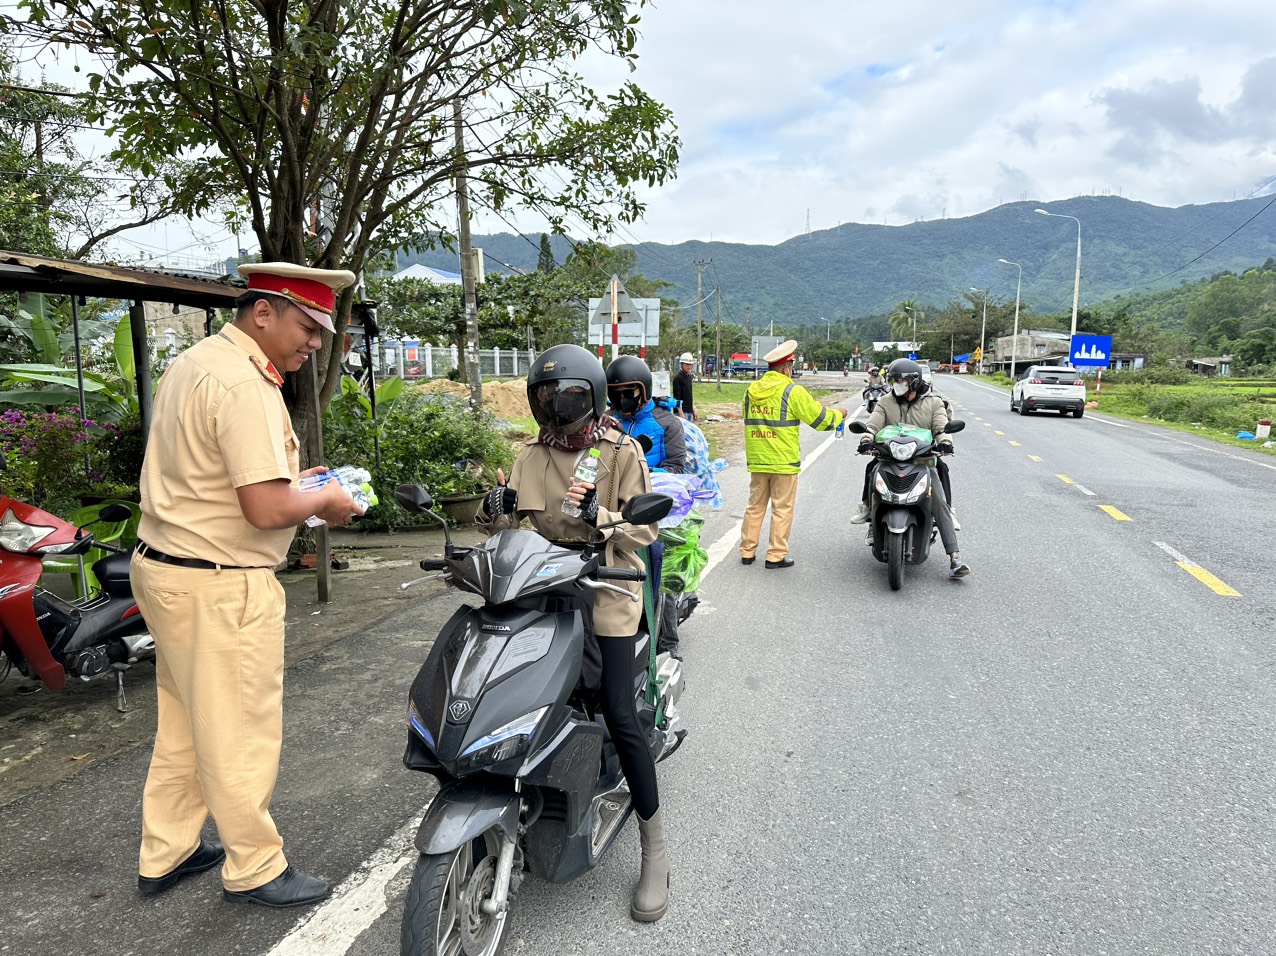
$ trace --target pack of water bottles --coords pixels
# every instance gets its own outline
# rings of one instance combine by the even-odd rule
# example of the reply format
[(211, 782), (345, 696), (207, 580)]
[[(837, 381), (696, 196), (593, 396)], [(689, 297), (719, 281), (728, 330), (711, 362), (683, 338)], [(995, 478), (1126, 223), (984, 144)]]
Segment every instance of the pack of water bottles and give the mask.
[(686, 473), (699, 477), (701, 481), (698, 490), (706, 493), (699, 497), (717, 509), (724, 503), (721, 491), (716, 475), (728, 465), (724, 458), (710, 459), (709, 443), (703, 432), (694, 422), (684, 419), (683, 424), (687, 457), (685, 467)]
[[(304, 492), (314, 492), (335, 480), (364, 512), (378, 503), (378, 499), (370, 484), (371, 474), (365, 469), (347, 465), (299, 478), (299, 489)], [(316, 527), (327, 523), (321, 517), (313, 516), (306, 519), (306, 524), (311, 527)]]

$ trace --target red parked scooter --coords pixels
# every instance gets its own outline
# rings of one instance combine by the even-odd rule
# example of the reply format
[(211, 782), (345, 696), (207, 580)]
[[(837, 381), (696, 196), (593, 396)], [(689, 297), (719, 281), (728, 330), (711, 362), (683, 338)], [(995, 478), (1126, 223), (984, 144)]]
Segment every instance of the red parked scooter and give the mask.
[[(121, 712), (127, 709), (122, 673), (141, 660), (154, 658), (156, 648), (131, 592), (129, 577), (129, 551), (94, 539), (92, 534), (44, 511), (0, 494), (0, 653), (9, 663), (0, 663), (0, 678), (13, 666), (30, 679), (38, 679), (53, 692), (63, 691), (68, 673), (86, 681), (113, 671), (116, 677), (117, 707)], [(38, 587), (45, 555), (74, 556), (95, 548), (111, 552), (91, 566), (103, 590), (80, 601), (69, 601)], [(120, 505), (107, 505), (102, 512), (102, 520), (115, 521), (128, 518), (128, 510)], [(0, 471), (6, 465), (0, 452)]]

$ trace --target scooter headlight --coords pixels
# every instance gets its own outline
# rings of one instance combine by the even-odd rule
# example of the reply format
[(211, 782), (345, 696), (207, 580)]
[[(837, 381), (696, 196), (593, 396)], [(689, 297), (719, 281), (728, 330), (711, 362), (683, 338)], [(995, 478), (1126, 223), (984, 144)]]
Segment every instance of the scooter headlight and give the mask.
[(892, 504), (911, 504), (920, 500), (927, 492), (929, 481), (929, 473), (923, 471), (918, 475), (915, 483), (901, 493), (893, 490), (879, 471), (874, 480), (874, 486), (877, 493), (884, 502)]
[(460, 755), (457, 762), (458, 774), (467, 774), (486, 766), (491, 766), (525, 754), (529, 749), (532, 738), (542, 718), (550, 709), (548, 705), (506, 724), (472, 743)]
[(411, 728), (422, 740), (431, 751), (435, 750), (436, 744), (433, 735), (426, 725), (415, 703), (410, 700), (408, 711), (408, 721)]
[(37, 549), (38, 544), (58, 529), (54, 527), (29, 524), (19, 519), (12, 510), (7, 510), (0, 520), (0, 547), (15, 553), (22, 554), (38, 550), (41, 553), (56, 553), (72, 547), (74, 542)]
[(916, 452), (918, 445), (916, 441), (909, 441), (907, 442), (891, 442), (889, 447), (892, 455), (896, 460), (910, 460)]

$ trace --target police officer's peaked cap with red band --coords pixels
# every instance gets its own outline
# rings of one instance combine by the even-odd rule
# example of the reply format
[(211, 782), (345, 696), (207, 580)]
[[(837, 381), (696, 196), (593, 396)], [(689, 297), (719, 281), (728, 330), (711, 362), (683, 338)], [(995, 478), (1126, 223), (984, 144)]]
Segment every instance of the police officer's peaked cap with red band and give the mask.
[(769, 367), (782, 366), (792, 360), (797, 350), (798, 344), (796, 340), (789, 339), (772, 349), (763, 357)]
[(248, 290), (269, 293), (286, 298), (306, 313), (328, 331), (335, 332), (331, 316), (336, 303), (336, 293), (354, 283), (357, 277), (348, 270), (321, 269), (280, 262), (240, 264), (237, 269), (248, 281)]

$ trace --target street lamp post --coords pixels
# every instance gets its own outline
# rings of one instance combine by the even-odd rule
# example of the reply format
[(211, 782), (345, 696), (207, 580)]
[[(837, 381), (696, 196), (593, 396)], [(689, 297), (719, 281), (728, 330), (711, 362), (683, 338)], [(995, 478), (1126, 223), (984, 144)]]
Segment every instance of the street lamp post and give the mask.
[(1022, 268), (1021, 264), (1001, 258), (998, 263), (1016, 266), (1019, 270), (1017, 283), (1014, 326), (1014, 331), (1012, 339), (1012, 359), (1010, 367), (1010, 380), (1014, 381), (1017, 358), (1017, 341), (1019, 318), (1021, 285), (1022, 277)]
[(975, 287), (971, 287), (971, 291), (978, 292), (982, 292), (983, 298), (983, 316), (981, 328), (981, 334), (979, 351), (978, 374), (983, 374), (984, 362), (984, 355), (986, 328), (987, 307), (988, 297), (988, 290), (981, 290)]
[(1078, 309), (1079, 303), (1079, 290), (1081, 274), (1081, 221), (1076, 217), (1052, 213), (1039, 208), (1034, 211), (1044, 216), (1070, 219), (1077, 223), (1077, 241), (1072, 314), (1071, 335), (1075, 336), (1077, 332)]

